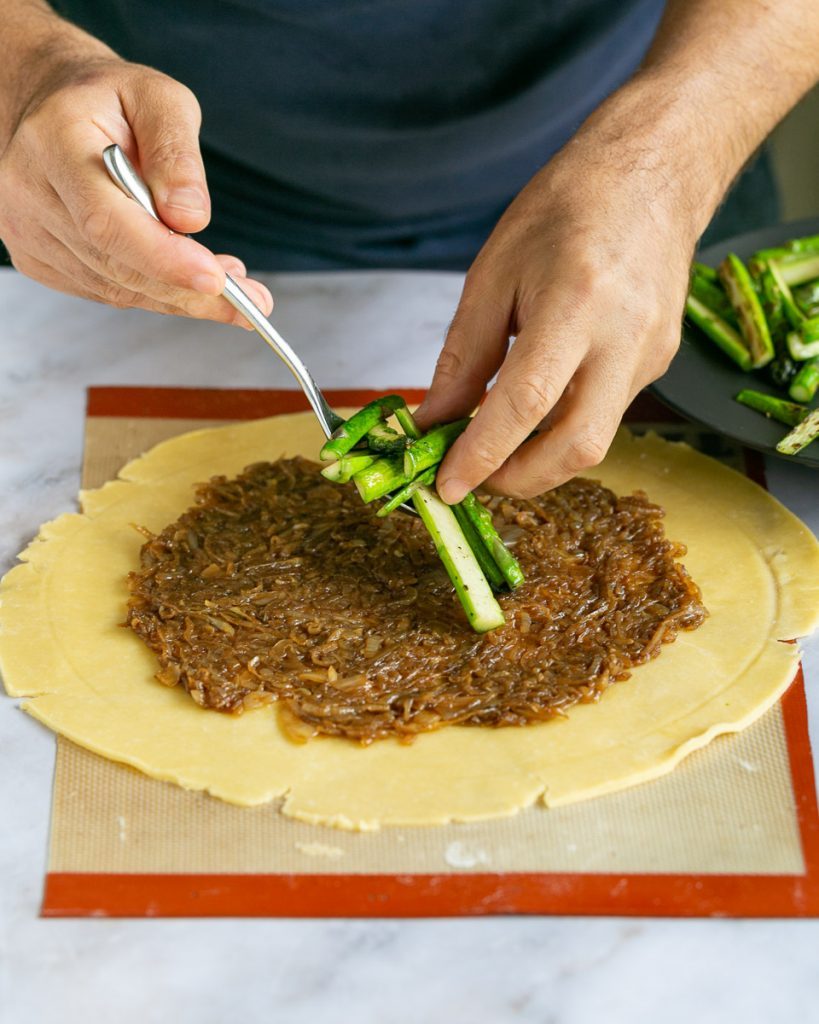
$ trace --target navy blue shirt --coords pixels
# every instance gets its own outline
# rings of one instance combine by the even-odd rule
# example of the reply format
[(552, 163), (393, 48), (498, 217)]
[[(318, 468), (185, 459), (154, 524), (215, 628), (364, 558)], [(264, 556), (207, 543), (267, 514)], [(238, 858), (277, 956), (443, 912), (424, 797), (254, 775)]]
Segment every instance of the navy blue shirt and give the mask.
[(235, 252), (253, 267), (279, 269), (370, 267), (466, 268), (510, 200), (604, 98), (631, 75), (643, 57), (663, 11), (661, 0), (173, 0), (58, 0), (59, 10), (129, 59), (156, 67), (191, 87), (203, 109), (202, 145), (213, 202), (213, 223), (201, 238), (217, 251)]

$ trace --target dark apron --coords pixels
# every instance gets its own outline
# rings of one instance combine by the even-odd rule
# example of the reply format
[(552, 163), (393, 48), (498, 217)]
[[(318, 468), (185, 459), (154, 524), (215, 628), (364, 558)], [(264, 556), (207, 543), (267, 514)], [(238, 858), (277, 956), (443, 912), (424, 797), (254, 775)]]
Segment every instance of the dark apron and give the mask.
[[(193, 88), (203, 108), (202, 144), (213, 201), (213, 222), (201, 239), (216, 251), (232, 252), (259, 269), (316, 269), (346, 267), (466, 268), (510, 200), (604, 98), (631, 75), (645, 53), (662, 12), (662, 0), (263, 0), (58, 0), (58, 9), (129, 59), (157, 67)], [(771, 191), (768, 174), (750, 207), (769, 216)]]

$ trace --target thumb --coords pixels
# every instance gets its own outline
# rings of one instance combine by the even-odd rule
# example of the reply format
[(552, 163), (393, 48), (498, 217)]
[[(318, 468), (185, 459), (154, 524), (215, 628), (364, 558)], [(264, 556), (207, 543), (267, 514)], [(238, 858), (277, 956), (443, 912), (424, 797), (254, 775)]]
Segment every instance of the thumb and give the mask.
[(167, 225), (178, 232), (188, 233), (202, 230), (210, 220), (210, 202), (198, 138), (201, 121), (201, 110), (195, 96), (187, 87), (166, 76), (154, 73), (140, 81), (129, 121), (136, 140), (142, 174), (152, 192), (160, 216)]

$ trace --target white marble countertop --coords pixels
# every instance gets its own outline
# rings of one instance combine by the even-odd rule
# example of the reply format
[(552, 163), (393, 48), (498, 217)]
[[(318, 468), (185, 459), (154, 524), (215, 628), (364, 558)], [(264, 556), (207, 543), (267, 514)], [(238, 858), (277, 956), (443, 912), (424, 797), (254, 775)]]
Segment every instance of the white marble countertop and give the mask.
[[(0, 1024), (69, 1024), (107, 1019), (118, 1024), (218, 1024), (275, 1020), (283, 1024), (444, 1022), (585, 1024), (598, 1021), (706, 1024), (736, 1020), (748, 1024), (806, 1019), (819, 998), (819, 921), (776, 921), (507, 918), (403, 921), (177, 920), (41, 920), (37, 917), (44, 877), (54, 737), (3, 697), (0, 706)], [(49, 292), (9, 271), (0, 271), (0, 570), (5, 571), (41, 522), (73, 508), (79, 479), (85, 388), (90, 384), (290, 387), (291, 379), (255, 335), (212, 325), (111, 310)], [(461, 279), (454, 275), (368, 273), (272, 277), (276, 322), (325, 386), (411, 387), (428, 383), (441, 338), (457, 301)], [(818, 477), (792, 465), (772, 461), (768, 468), (771, 490), (819, 532)], [(819, 684), (819, 643), (812, 643), (807, 654), (808, 679)], [(819, 693), (809, 693), (812, 735), (819, 738)]]

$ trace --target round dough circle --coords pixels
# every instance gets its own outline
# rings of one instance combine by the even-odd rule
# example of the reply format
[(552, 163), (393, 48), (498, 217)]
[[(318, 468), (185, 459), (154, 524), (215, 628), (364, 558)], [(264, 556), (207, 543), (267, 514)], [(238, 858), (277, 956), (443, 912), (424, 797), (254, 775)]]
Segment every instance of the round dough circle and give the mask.
[(686, 446), (621, 431), (604, 463), (590, 474), (621, 495), (640, 488), (667, 510), (666, 533), (689, 546), (684, 563), (701, 587), (711, 617), (695, 633), (683, 633), (654, 661), (635, 670), (630, 681), (612, 686), (597, 704), (575, 706), (565, 720), (509, 729), (450, 728), (420, 736), (411, 746), (385, 739), (365, 748), (340, 739), (323, 738), (296, 746), (279, 730), (274, 709), (265, 708), (234, 717), (200, 709), (182, 689), (155, 683), (156, 658), (134, 634), (120, 626), (125, 614), (127, 572), (138, 565), (142, 538), (131, 526), (138, 523), (157, 533), (193, 503), (193, 485), (215, 474), (235, 475), (251, 462), (298, 454), (313, 458), (322, 439), (312, 414), (296, 414), (193, 432), (164, 442), (126, 466), (117, 480), (81, 495), (82, 514), (67, 514), (44, 526), (0, 587), (0, 668), (9, 695), (29, 698), (22, 707), (51, 728), (92, 751), (156, 777), (245, 806), (281, 799), (282, 812), (305, 821), (358, 829), (477, 820), (510, 815), (540, 799), (551, 807), (618, 790), (666, 773), (686, 755), (720, 734), (745, 728), (775, 702), (795, 675), (798, 648), (779, 642), (808, 634), (819, 621), (819, 545), (805, 526), (756, 484)]

